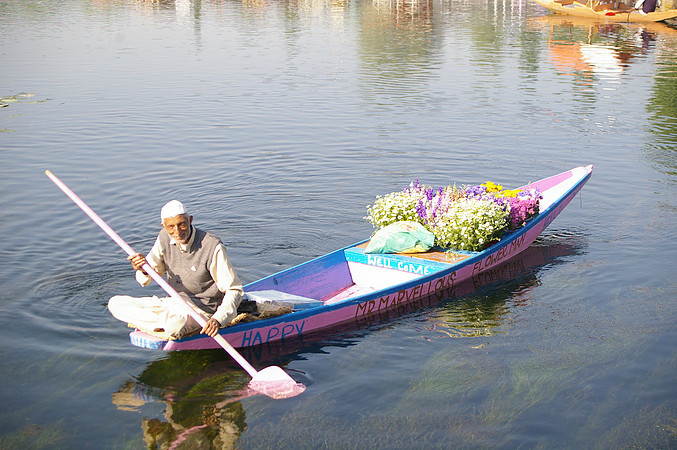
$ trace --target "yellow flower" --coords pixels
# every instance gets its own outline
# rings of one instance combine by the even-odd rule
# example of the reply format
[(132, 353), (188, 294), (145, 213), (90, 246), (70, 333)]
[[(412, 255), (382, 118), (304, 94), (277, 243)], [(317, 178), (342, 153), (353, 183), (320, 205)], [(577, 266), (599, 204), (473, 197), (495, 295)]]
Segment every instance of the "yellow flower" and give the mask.
[(499, 185), (494, 183), (490, 181), (488, 181), (482, 185), (486, 187), (487, 193), (490, 193), (499, 192), (503, 189), (502, 185)]
[(519, 189), (514, 189), (512, 190), (506, 190), (501, 192), (500, 195), (504, 197), (517, 197), (518, 193), (521, 192)]

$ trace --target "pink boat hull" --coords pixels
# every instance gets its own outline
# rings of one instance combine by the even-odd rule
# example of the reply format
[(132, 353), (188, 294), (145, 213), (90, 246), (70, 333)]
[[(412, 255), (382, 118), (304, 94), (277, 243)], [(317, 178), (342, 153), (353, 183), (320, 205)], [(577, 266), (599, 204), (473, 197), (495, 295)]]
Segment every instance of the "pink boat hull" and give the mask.
[[(482, 252), (470, 252), (464, 260), (449, 264), (432, 262), (418, 258), (399, 255), (365, 255), (356, 244), (257, 281), (244, 287), (247, 292), (273, 289), (324, 302), (318, 306), (273, 318), (223, 328), (220, 333), (233, 347), (241, 348), (298, 338), (328, 328), (351, 322), (357, 325), (369, 323), (369, 318), (397, 308), (409, 311), (426, 306), (432, 298), (453, 293), (453, 288), (461, 282), (503, 263), (528, 248), (551, 222), (561, 213), (592, 175), (593, 165), (573, 169), (522, 187), (540, 189), (545, 197), (541, 202), (541, 212), (523, 227)], [(164, 341), (137, 330), (130, 334), (131, 343), (141, 347), (168, 350), (190, 350), (218, 348), (218, 344), (208, 336), (198, 335), (178, 340)], [(353, 289), (364, 283), (380, 285), (375, 289)], [(344, 299), (340, 293), (350, 292)]]

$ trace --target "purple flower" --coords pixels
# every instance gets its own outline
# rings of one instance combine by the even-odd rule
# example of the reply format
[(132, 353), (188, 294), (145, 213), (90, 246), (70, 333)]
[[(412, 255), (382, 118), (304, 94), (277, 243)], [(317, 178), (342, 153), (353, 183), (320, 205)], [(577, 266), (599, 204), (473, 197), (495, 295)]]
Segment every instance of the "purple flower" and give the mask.
[(482, 198), (486, 193), (486, 187), (484, 186), (466, 186), (465, 191), (466, 197), (474, 199), (482, 199)]
[(538, 201), (541, 195), (533, 196), (531, 194), (523, 195), (523, 193), (519, 193), (517, 197), (509, 198), (510, 210), (508, 221), (510, 229), (513, 230), (525, 225), (526, 221), (531, 218), (539, 212)]
[(419, 179), (417, 179), (413, 182), (403, 190), (403, 192), (408, 193), (410, 193), (419, 189), (420, 187)]
[(422, 199), (419, 199), (419, 201), (416, 207), (416, 213), (419, 215), (417, 216), (421, 217), (425, 222), (427, 213), (425, 205), (423, 203)]

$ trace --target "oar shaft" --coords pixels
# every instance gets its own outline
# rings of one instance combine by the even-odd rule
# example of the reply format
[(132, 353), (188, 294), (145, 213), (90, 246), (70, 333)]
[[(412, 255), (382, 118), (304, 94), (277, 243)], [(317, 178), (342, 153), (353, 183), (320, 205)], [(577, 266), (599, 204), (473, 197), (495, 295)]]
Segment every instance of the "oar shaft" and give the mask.
[(76, 204), (105, 232), (130, 256), (135, 254), (134, 250), (102, 219), (82, 200), (74, 192), (49, 170), (45, 171), (45, 172), (48, 177)]
[[(49, 170), (46, 170), (46, 175), (77, 205), (110, 237), (130, 256), (137, 254), (115, 231), (82, 200), (66, 185)], [(179, 301), (185, 308), (188, 313), (204, 328), (206, 320), (189, 305), (150, 265), (146, 263), (143, 268), (172, 298)], [(214, 338), (230, 355), (234, 359), (253, 377), (258, 373), (221, 335), (217, 334)]]

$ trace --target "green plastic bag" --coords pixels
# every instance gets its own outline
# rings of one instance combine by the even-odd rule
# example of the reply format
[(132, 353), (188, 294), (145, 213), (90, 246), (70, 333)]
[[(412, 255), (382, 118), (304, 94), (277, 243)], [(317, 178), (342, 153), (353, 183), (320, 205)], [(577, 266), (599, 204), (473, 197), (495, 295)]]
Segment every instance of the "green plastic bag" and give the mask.
[(434, 244), (435, 236), (422, 225), (416, 222), (410, 221), (400, 221), (387, 226), (377, 231), (370, 241), (364, 253), (413, 253), (424, 252), (430, 249)]

